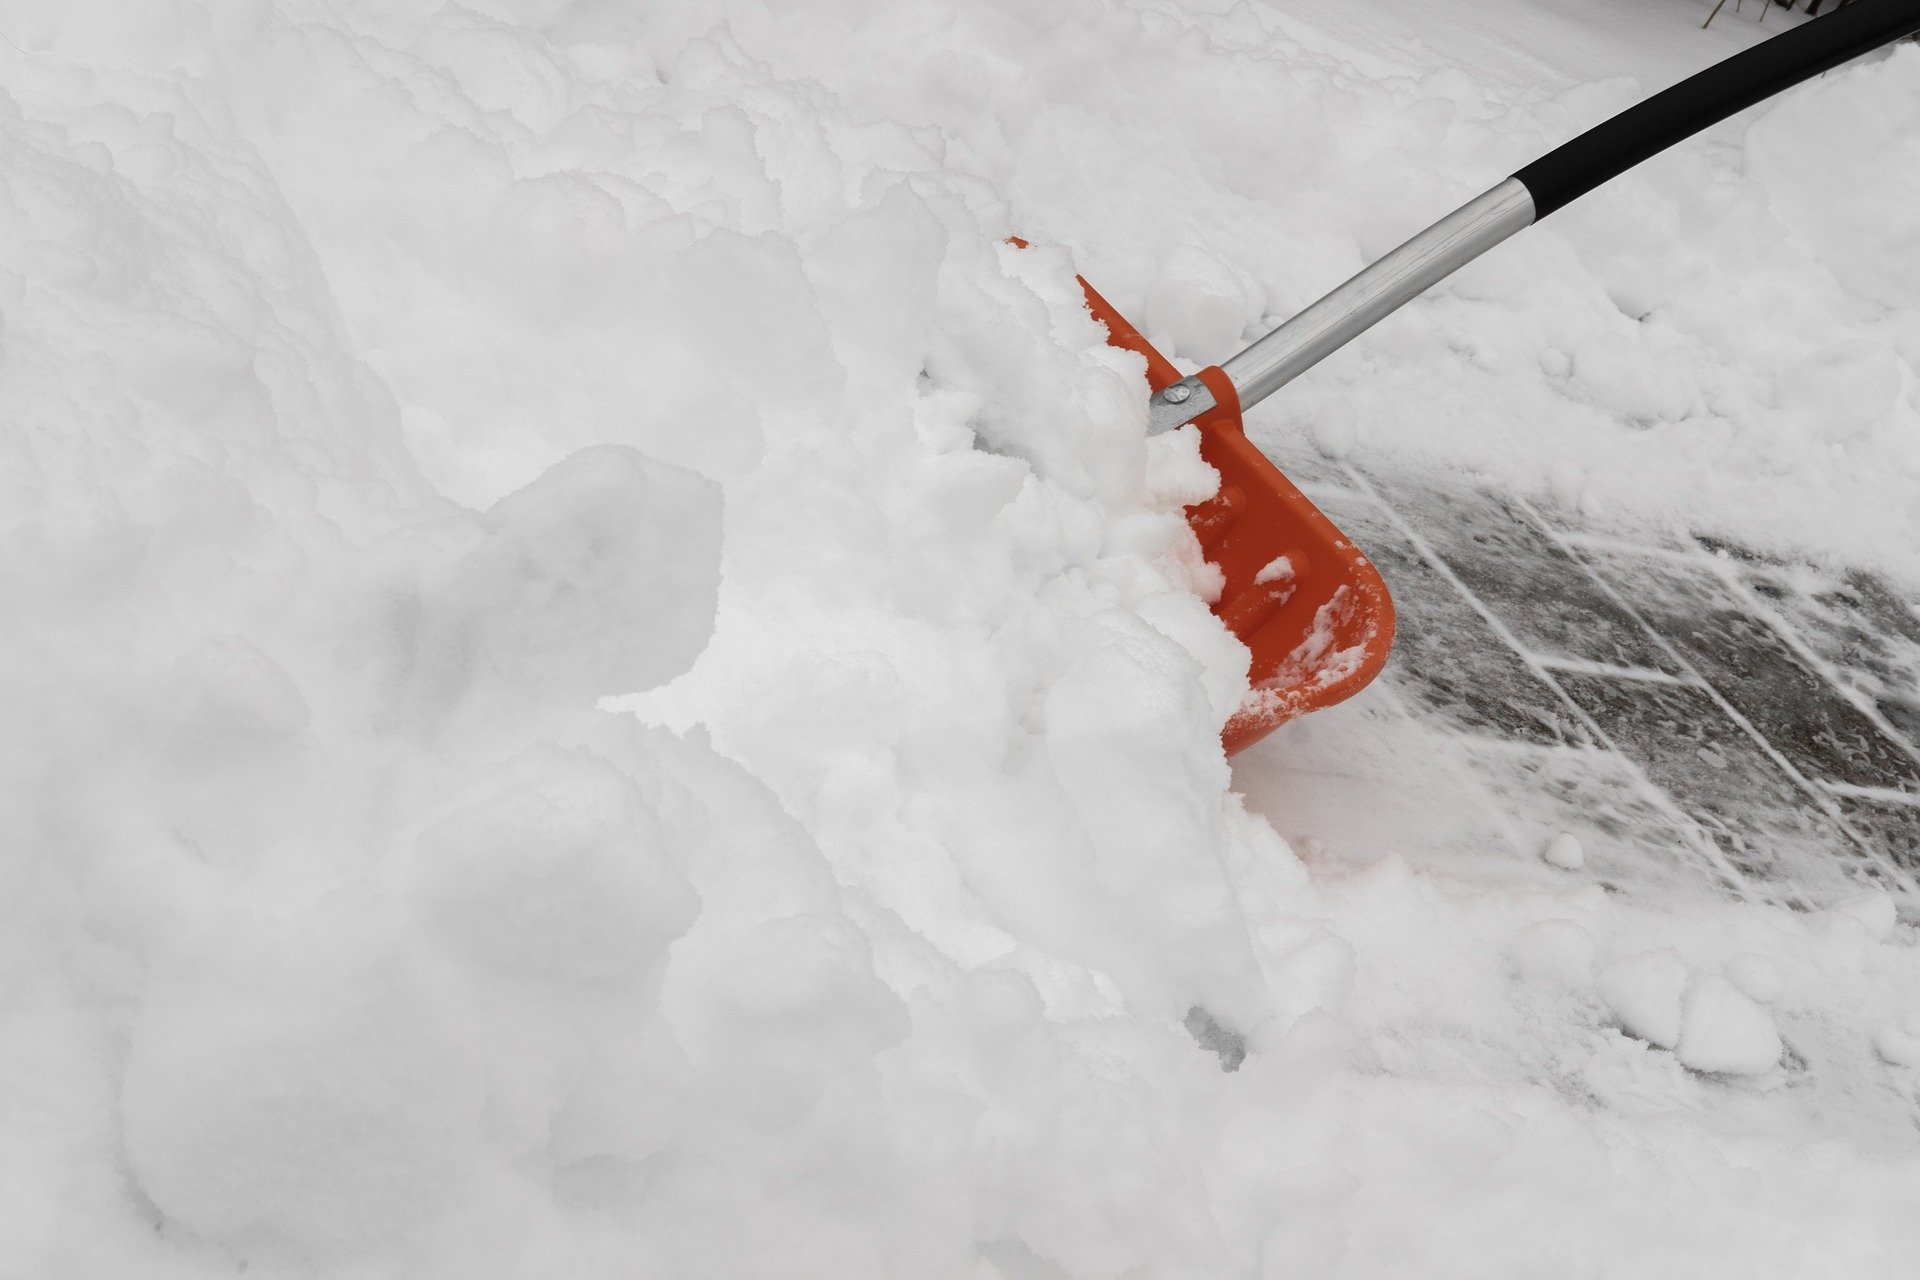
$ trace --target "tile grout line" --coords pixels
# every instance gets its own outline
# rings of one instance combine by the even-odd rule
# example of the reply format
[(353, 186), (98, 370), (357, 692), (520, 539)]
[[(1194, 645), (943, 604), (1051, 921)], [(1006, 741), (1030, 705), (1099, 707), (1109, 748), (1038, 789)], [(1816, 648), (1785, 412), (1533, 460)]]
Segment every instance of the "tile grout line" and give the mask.
[(1912, 808), (1920, 813), (1920, 793), (1850, 783), (1821, 780), (1819, 785), (1833, 794), (1838, 796), (1906, 808)]
[(1636, 542), (1610, 535), (1581, 533), (1559, 528), (1548, 522), (1535, 511), (1535, 519), (1554, 536), (1556, 541), (1564, 548), (1573, 547), (1624, 552), (1651, 558), (1691, 564), (1699, 549), (1677, 548), (1642, 542)]
[[(1625, 753), (1585, 710), (1581, 708), (1529, 651), (1519, 644), (1516, 636), (1457, 575), (1424, 538), (1374, 488), (1370, 480), (1349, 464), (1341, 463), (1349, 475), (1374, 500), (1389, 520), (1413, 545), (1417, 553), (1440, 574), (1537, 678), (1542, 681), (1596, 740), (1627, 764), (1650, 793), (1657, 807), (1668, 811), (1682, 831), (1696, 836), (1696, 854), (1702, 853), (1736, 891), (1747, 893), (1756, 898), (1776, 898), (1770, 887), (1763, 888), (1732, 864), (1718, 844), (1696, 818), (1682, 810), (1672, 796), (1652, 780), (1632, 757)], [(1594, 576), (1583, 561), (1576, 561), (1590, 577)], [(1699, 675), (1683, 663), (1683, 669)], [(1646, 623), (1634, 614), (1644, 629)]]
[(1610, 678), (1628, 682), (1690, 688), (1699, 687), (1697, 680), (1651, 668), (1620, 666), (1598, 661), (1564, 657), (1536, 652), (1534, 655), (1542, 667), (1550, 671)]
[[(1532, 504), (1517, 495), (1508, 495), (1532, 521), (1577, 561), (1589, 578), (1626, 610), (1668, 655), (1701, 684), (1718, 707), (1842, 830), (1860, 852), (1865, 852), (1920, 897), (1920, 885), (1848, 821), (1830, 794), (1796, 768), (1755, 725), (1739, 712), (1678, 648), (1647, 621), (1626, 597), (1598, 574), (1578, 548), (1572, 547)], [(1689, 562), (1697, 565), (1703, 561), (1718, 567), (1719, 560), (1702, 549)]]

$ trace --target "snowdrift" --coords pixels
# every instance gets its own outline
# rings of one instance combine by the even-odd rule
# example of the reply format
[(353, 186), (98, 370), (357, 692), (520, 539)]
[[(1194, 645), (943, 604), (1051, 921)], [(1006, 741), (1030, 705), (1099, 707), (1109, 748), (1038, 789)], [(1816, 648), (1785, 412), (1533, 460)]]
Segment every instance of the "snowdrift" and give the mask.
[[(1245, 653), (1213, 623), (1181, 509), (1211, 485), (1188, 439), (1146, 442), (1139, 364), (1105, 345), (1072, 279), (1081, 268), (1171, 352), (1209, 360), (1515, 162), (1637, 94), (1631, 81), (1526, 90), (1548, 64), (1512, 42), (1562, 31), (1516, 0), (1511, 35), (1442, 36), (1427, 12), (1108, 4), (117, 3), (18, 5), (0, 20), (0, 586), (8, 619), (0, 668), (0, 1272), (48, 1275), (865, 1277), (1893, 1275), (1917, 1247), (1915, 951), (1884, 896), (1796, 916), (1748, 904), (1623, 902), (1582, 881), (1572, 854), (1497, 883), (1453, 881), (1388, 855), (1364, 868), (1311, 867), (1238, 801), (1216, 735), (1244, 689)], [(1821, 84), (1594, 199), (1383, 327), (1264, 421), (1555, 492), (1627, 520), (1675, 518), (1914, 568), (1920, 53), (1910, 48)], [(1489, 49), (1484, 66), (1440, 67), (1445, 41)]]

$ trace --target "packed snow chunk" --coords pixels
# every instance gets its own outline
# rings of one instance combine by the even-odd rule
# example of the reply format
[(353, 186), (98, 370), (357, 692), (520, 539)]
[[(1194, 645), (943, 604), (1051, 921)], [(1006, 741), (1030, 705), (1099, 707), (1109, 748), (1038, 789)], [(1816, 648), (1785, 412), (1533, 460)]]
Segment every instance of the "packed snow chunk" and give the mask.
[(358, 900), (287, 916), (256, 908), (195, 922), (155, 975), (133, 1028), (122, 1103), (128, 1161), (142, 1191), (168, 1220), (243, 1257), (301, 1259), (352, 1254), (431, 1219), (458, 1191), (476, 1156), (479, 1092), (458, 1009), (399, 944), (366, 921), (380, 915), (376, 903)]
[(1920, 1036), (1902, 1027), (1885, 1027), (1874, 1035), (1874, 1048), (1881, 1058), (1891, 1065), (1905, 1067), (1920, 1067)]
[(1262, 584), (1291, 581), (1295, 576), (1295, 568), (1292, 560), (1289, 556), (1283, 555), (1275, 558), (1260, 569), (1253, 580), (1257, 584)]
[(1095, 616), (1075, 640), (1074, 660), (1045, 693), (1046, 751), (1060, 794), (1071, 804), (1108, 917), (1103, 930), (1125, 944), (1104, 963), (1129, 996), (1152, 1005), (1184, 999), (1171, 1013), (1181, 1013), (1198, 997), (1222, 1018), (1241, 1020), (1258, 988), (1258, 967), (1219, 852), (1223, 839), (1221, 806), (1210, 796), (1228, 776), (1218, 743), (1219, 727), (1192, 656), (1138, 618), (1110, 608)]
[(1593, 981), (1595, 948), (1591, 934), (1572, 920), (1556, 919), (1536, 922), (1517, 931), (1509, 941), (1507, 951), (1516, 972), (1523, 977), (1571, 987), (1583, 987)]
[(1351, 942), (1323, 928), (1277, 960), (1271, 973), (1276, 1015), (1281, 1032), (1315, 1012), (1337, 1019), (1346, 1011), (1357, 975), (1357, 957)]
[(1338, 400), (1324, 405), (1312, 415), (1307, 429), (1317, 449), (1323, 457), (1337, 461), (1347, 458), (1360, 440), (1361, 426), (1358, 414), (1348, 400)]
[(1601, 967), (1595, 983), (1599, 995), (1629, 1034), (1657, 1047), (1671, 1050), (1678, 1042), (1683, 1028), (1682, 997), (1688, 986), (1689, 968), (1674, 950), (1660, 950), (1617, 959)]
[(1715, 974), (1699, 974), (1688, 985), (1683, 1002), (1683, 1025), (1674, 1051), (1682, 1064), (1695, 1071), (1725, 1074), (1762, 1074), (1777, 1065), (1784, 1048), (1771, 1014), (1725, 978)]
[(1565, 870), (1580, 870), (1585, 864), (1584, 848), (1578, 838), (1570, 833), (1561, 833), (1549, 842), (1542, 855), (1547, 864)]
[(1897, 922), (1897, 910), (1892, 897), (1884, 891), (1872, 890), (1837, 901), (1814, 916), (1817, 926), (1830, 936), (1854, 935), (1875, 942), (1885, 940), (1892, 932)]
[(1205, 363), (1217, 363), (1240, 349), (1245, 329), (1259, 321), (1266, 305), (1266, 290), (1243, 271), (1204, 248), (1186, 243), (1165, 254), (1160, 278), (1152, 289), (1146, 306), (1144, 323), (1151, 334), (1167, 343), (1162, 350)]
[(658, 963), (670, 943), (690, 926), (699, 903), (660, 824), (635, 785), (607, 760), (584, 751), (537, 748), (474, 781), (471, 798), (422, 834), (415, 845), (415, 885), (420, 906), (475, 963), (501, 972), (568, 982), (632, 982)]
[(493, 676), (535, 694), (578, 700), (651, 688), (684, 672), (703, 649), (713, 629), (719, 578), (722, 497), (717, 485), (688, 471), (651, 461), (633, 449), (609, 445), (580, 450), (493, 506), (484, 517), (491, 534), (454, 569), (439, 601), (451, 634), (444, 637), (450, 661), (476, 663), (475, 676)]
[(1750, 998), (1763, 1004), (1769, 1004), (1778, 999), (1784, 987), (1784, 980), (1777, 965), (1765, 956), (1750, 954), (1737, 959), (1726, 968), (1726, 975), (1731, 982)]

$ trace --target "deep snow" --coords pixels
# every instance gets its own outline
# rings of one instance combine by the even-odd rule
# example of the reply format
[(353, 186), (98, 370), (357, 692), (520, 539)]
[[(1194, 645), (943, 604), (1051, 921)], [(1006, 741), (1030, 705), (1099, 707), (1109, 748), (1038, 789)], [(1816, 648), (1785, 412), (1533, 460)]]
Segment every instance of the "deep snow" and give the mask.
[[(275, 1276), (1899, 1276), (1920, 1247), (1914, 936), (1882, 895), (1796, 915), (1758, 904), (1609, 897), (1569, 854), (1493, 876), (1395, 856), (1309, 867), (1234, 792), (1216, 732), (1243, 689), (1244, 655), (1211, 622), (1179, 508), (1208, 487), (1188, 440), (1146, 441), (1138, 363), (1105, 347), (1071, 280), (1078, 268), (1181, 358), (1210, 360), (1557, 139), (1760, 33), (1683, 0), (1255, 5), (1005, 1), (376, 4), (19, 3), (0, 15), (0, 588), (7, 612), (0, 758), (0, 1271), (10, 1275)], [(1841, 72), (1651, 165), (1502, 250), (1260, 410), (1258, 428), (1490, 476), (1625, 521), (1687, 520), (1757, 542), (1919, 572), (1920, 49)]]

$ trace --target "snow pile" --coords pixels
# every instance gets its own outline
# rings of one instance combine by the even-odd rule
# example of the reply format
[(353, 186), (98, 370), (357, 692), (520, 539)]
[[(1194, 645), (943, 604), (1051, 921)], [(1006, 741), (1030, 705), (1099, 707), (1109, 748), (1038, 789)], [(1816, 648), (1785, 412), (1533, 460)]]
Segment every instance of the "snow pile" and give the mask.
[[(1364, 869), (1310, 868), (1232, 794), (1216, 735), (1244, 691), (1245, 655), (1210, 619), (1180, 510), (1211, 482), (1184, 438), (1146, 443), (1138, 361), (1106, 347), (1071, 278), (1096, 266), (1186, 355), (1291, 302), (1319, 263), (1177, 243), (1202, 224), (1264, 242), (1256, 211), (1354, 225), (1362, 241), (1304, 237), (1336, 259), (1387, 233), (1330, 165), (1372, 129), (1501, 155), (1483, 125), (1520, 116), (1459, 74), (1411, 82), (1275, 35), (1259, 8), (1198, 19), (1157, 9), (895, 6), (852, 14), (739, 5), (155, 5), (23, 6), (4, 19), (0, 210), (0, 587), (8, 610), (1, 737), (0, 1271), (181, 1277), (1435, 1275), (1780, 1271), (1790, 1258), (1866, 1275), (1913, 1249), (1913, 953), (1882, 897), (1805, 918), (1731, 904), (1674, 916), (1608, 900), (1569, 858), (1499, 887), (1448, 882), (1388, 857)], [(1127, 145), (1172, 150), (1199, 113), (1256, 89), (1293, 125), (1286, 183), (1194, 163), (1174, 182), (1126, 189)], [(1389, 151), (1353, 166), (1374, 195), (1450, 185), (1433, 167), (1403, 176)], [(1266, 121), (1220, 138), (1214, 158), (1274, 142)], [(1633, 450), (1613, 419), (1595, 465)], [(1173, 71), (1136, 102), (1149, 54)], [(1895, 447), (1862, 391), (1868, 441)]]
[[(1655, 159), (1506, 244), (1252, 412), (1252, 431), (1307, 438), (1336, 457), (1360, 445), (1426, 469), (1470, 470), (1616, 523), (1681, 523), (1759, 545), (1881, 564), (1920, 584), (1920, 323), (1912, 306), (1920, 230), (1920, 46), (1836, 72)], [(1638, 5), (1607, 20), (1568, 2), (1413, 5), (1374, 0), (1277, 6), (1198, 0), (1183, 5), (1093, 6), (1033, 15), (1014, 5), (907, 4), (828, 17), (803, 6), (748, 10), (735, 24), (754, 51), (784, 70), (819, 77), (871, 114), (936, 126), (951, 142), (952, 161), (1006, 190), (1025, 235), (1072, 245), (1087, 275), (1162, 348), (1196, 365), (1220, 361), (1416, 231), (1575, 133), (1773, 30), (1724, 22), (1703, 33), (1670, 3)]]

